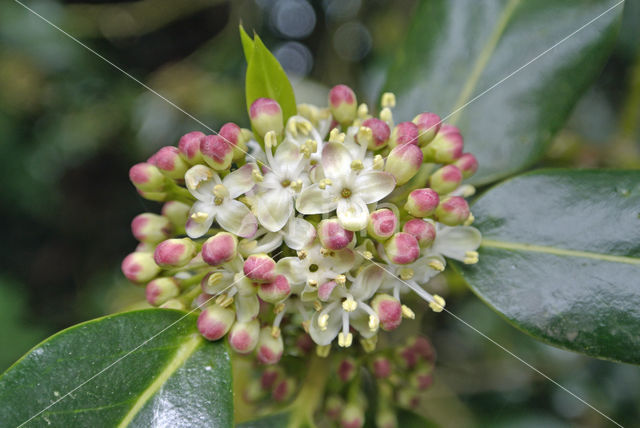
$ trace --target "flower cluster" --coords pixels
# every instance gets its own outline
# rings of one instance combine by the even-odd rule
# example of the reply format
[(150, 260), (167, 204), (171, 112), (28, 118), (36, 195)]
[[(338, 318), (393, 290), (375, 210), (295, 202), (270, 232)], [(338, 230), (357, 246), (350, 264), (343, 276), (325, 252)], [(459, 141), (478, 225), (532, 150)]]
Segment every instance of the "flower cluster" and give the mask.
[(285, 325), (309, 333), (319, 356), (326, 356), (335, 340), (340, 347), (350, 347), (356, 339), (366, 351), (374, 350), (379, 332), (395, 330), (404, 318), (414, 318), (414, 311), (407, 306), (405, 293), (412, 290), (427, 301), (432, 311), (443, 311), (444, 299), (428, 292), (429, 280), (445, 269), (447, 257), (472, 265), (478, 261), (479, 232), (470, 225), (474, 219), (464, 198), (474, 193), (473, 187), (462, 182), (478, 169), (474, 155), (463, 152), (463, 138), (456, 127), (442, 123), (435, 113), (421, 113), (410, 122), (395, 123), (392, 112), (396, 100), (392, 93), (383, 94), (379, 114), (374, 116), (366, 104), (358, 104), (353, 90), (341, 84), (330, 90), (327, 108), (299, 104), (297, 114), (284, 121), (281, 107), (273, 99), (259, 98), (250, 106), (251, 131), (228, 122), (215, 136), (192, 131), (181, 138), (177, 147), (163, 147), (146, 162), (131, 167), (130, 178), (140, 194), (147, 199), (165, 202), (161, 215), (146, 212), (133, 219), (132, 230), (141, 245), (122, 262), (123, 273), (133, 282), (146, 285), (147, 302), (156, 306), (185, 309), (201, 309), (197, 329), (210, 341), (226, 337), (233, 350), (245, 354), (255, 351), (260, 363), (275, 364), (283, 354)]

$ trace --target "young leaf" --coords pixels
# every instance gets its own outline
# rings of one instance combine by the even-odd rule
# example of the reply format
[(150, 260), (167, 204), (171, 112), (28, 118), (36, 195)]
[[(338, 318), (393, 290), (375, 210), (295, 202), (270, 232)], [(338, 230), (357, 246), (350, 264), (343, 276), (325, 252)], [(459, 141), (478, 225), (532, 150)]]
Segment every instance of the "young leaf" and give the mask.
[[(181, 320), (185, 312), (170, 310), (152, 309), (118, 314), (86, 322), (60, 332), (40, 344), (0, 376), (0, 420), (3, 426), (17, 426), (29, 420), (28, 426), (68, 427), (73, 426), (160, 426), (183, 427), (197, 426), (228, 427), (233, 426), (233, 404), (230, 359), (227, 348), (222, 342), (212, 343), (203, 339), (196, 329), (196, 315), (190, 315)], [(169, 325), (173, 325), (137, 349), (135, 348)], [(125, 357), (128, 351), (136, 350)]]
[(484, 234), (478, 264), (458, 267), (467, 282), (477, 295), (517, 327), (537, 338), (557, 346), (596, 357), (640, 364), (640, 212), (640, 171), (588, 170), (545, 170), (520, 176), (491, 189), (473, 204), (472, 211), (477, 220), (474, 224)]
[(240, 24), (239, 29), (241, 37), (241, 41), (245, 58), (248, 64), (252, 57), (253, 53), (254, 42), (244, 29)]
[(413, 22), (405, 42), (388, 74), (384, 90), (396, 92), (397, 106), (393, 113), (399, 121), (411, 120), (415, 114), (424, 111), (434, 112), (460, 128), (465, 138), (466, 150), (478, 156), (480, 168), (472, 180), (476, 184), (486, 184), (518, 172), (541, 157), (552, 137), (565, 122), (573, 106), (599, 73), (614, 44), (622, 10), (622, 4), (599, 16), (618, 2), (614, 0), (568, 1), (546, 0), (431, 0), (422, 1), (413, 15)]
[[(282, 109), (285, 122), (290, 117), (297, 113), (297, 108), (293, 89), (284, 71), (278, 61), (265, 46), (257, 34), (254, 37), (252, 55), (248, 63), (246, 78), (246, 98), (248, 111), (253, 102), (257, 99), (263, 97), (274, 99), (279, 103)], [(243, 48), (247, 43), (243, 37)], [(248, 50), (244, 47), (246, 56)]]

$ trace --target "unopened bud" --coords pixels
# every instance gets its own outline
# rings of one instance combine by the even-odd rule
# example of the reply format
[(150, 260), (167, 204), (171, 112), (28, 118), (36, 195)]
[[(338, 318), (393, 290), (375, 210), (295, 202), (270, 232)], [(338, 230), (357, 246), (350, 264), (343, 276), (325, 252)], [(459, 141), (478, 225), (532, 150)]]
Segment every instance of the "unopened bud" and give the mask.
[(399, 300), (387, 294), (377, 294), (371, 302), (371, 306), (376, 313), (380, 321), (380, 326), (382, 330), (389, 331), (393, 330), (399, 326), (402, 320), (402, 306)]
[(180, 294), (180, 288), (176, 280), (171, 277), (163, 277), (161, 278), (157, 278), (148, 283), (146, 287), (146, 298), (149, 304), (154, 306), (158, 306), (166, 302), (170, 299), (176, 297)]
[(277, 382), (273, 390), (272, 395), (273, 400), (280, 403), (284, 402), (291, 398), (295, 390), (296, 383), (294, 378), (286, 378)]
[(233, 146), (219, 135), (207, 135), (201, 139), (200, 145), (200, 149), (203, 159), (209, 166), (215, 170), (220, 171), (228, 169), (230, 167), (233, 157)]
[(367, 229), (369, 235), (379, 241), (383, 241), (389, 238), (396, 232), (398, 224), (398, 219), (394, 212), (390, 209), (385, 208), (374, 211), (370, 214)]
[(229, 332), (228, 337), (229, 344), (233, 350), (239, 353), (244, 354), (248, 353), (254, 350), (257, 344), (260, 331), (260, 325), (258, 319), (254, 319), (247, 322), (236, 322)]
[(149, 159), (149, 163), (153, 163), (163, 174), (172, 179), (183, 179), (186, 171), (189, 167), (189, 165), (184, 159), (178, 148), (174, 146), (164, 146)]
[(409, 144), (418, 145), (418, 136), (419, 132), (417, 126), (412, 122), (401, 122), (396, 125), (393, 130), (389, 142), (389, 146), (393, 148), (405, 144)]
[(166, 239), (170, 236), (172, 229), (169, 219), (163, 216), (151, 213), (142, 213), (134, 218), (131, 224), (132, 233), (137, 240), (150, 244), (154, 244)]
[(456, 226), (464, 223), (470, 215), (470, 212), (468, 204), (464, 198), (457, 196), (448, 196), (441, 200), (440, 204), (439, 204), (435, 214), (439, 222), (449, 226)]
[(397, 185), (401, 185), (407, 182), (416, 175), (422, 164), (423, 156), (422, 152), (418, 146), (413, 144), (403, 144), (392, 149), (388, 156), (384, 170), (395, 177)]
[(189, 212), (191, 207), (188, 205), (178, 201), (167, 201), (163, 206), (161, 212), (163, 216), (167, 218), (170, 222), (174, 229), (179, 229), (184, 227), (188, 218)]
[(126, 257), (122, 262), (121, 267), (123, 274), (131, 281), (137, 283), (147, 282), (151, 280), (160, 272), (160, 268), (154, 260), (152, 253), (148, 252), (133, 252)]
[(350, 357), (345, 358), (338, 362), (337, 372), (338, 376), (341, 381), (346, 383), (352, 380), (355, 376), (357, 372), (357, 367), (356, 363), (354, 359)]
[(202, 257), (205, 262), (210, 265), (215, 266), (231, 261), (236, 257), (238, 248), (238, 241), (236, 236), (227, 232), (220, 232), (215, 235), (207, 239), (202, 246)]
[(243, 268), (244, 274), (251, 280), (264, 283), (273, 281), (275, 278), (275, 261), (266, 254), (262, 253), (251, 255), (245, 260)]
[(397, 402), (399, 406), (410, 409), (414, 409), (418, 407), (420, 403), (420, 396), (416, 390), (411, 388), (403, 388), (398, 391), (397, 398)]
[(259, 379), (254, 379), (248, 383), (242, 394), (243, 399), (248, 403), (255, 403), (259, 401), (265, 397), (265, 391), (262, 389), (261, 384)]
[(405, 232), (410, 234), (416, 238), (420, 247), (423, 248), (427, 247), (431, 245), (435, 239), (436, 235), (436, 230), (435, 226), (432, 222), (421, 219), (411, 219), (405, 223), (402, 230)]
[(142, 191), (139, 189), (137, 189), (138, 194), (144, 198), (148, 200), (160, 202), (165, 202), (169, 198), (169, 194), (166, 192), (148, 192)]
[(441, 195), (449, 193), (460, 187), (463, 177), (461, 172), (456, 165), (445, 165), (433, 173), (430, 178), (430, 187)]
[(239, 159), (245, 156), (247, 152), (247, 143), (251, 138), (251, 131), (241, 128), (237, 125), (231, 122), (224, 124), (220, 129), (219, 135), (233, 146), (233, 159)]
[(340, 424), (341, 428), (361, 428), (364, 424), (364, 411), (362, 407), (356, 403), (348, 403), (343, 409), (341, 413), (340, 420)]
[(178, 148), (188, 162), (193, 165), (199, 163), (203, 160), (202, 155), (200, 151), (200, 142), (206, 136), (201, 132), (197, 131), (193, 131), (186, 134), (181, 137), (178, 144)]
[(270, 303), (277, 303), (282, 301), (288, 297), (291, 292), (291, 288), (288, 279), (283, 275), (277, 275), (273, 281), (260, 284), (258, 291), (258, 296), (263, 300)]
[(159, 169), (155, 165), (148, 163), (138, 163), (130, 168), (129, 175), (130, 180), (139, 191), (144, 192), (150, 192), (155, 193), (164, 191), (166, 178)]
[(257, 358), (260, 363), (269, 365), (277, 363), (282, 356), (284, 344), (283, 343), (282, 335), (277, 335), (277, 338), (273, 335), (270, 327), (263, 327), (260, 331), (257, 347)]
[(373, 360), (372, 365), (372, 371), (375, 377), (379, 379), (383, 379), (388, 378), (391, 374), (392, 370), (392, 366), (391, 361), (387, 358), (383, 356), (379, 356)]
[[(383, 121), (379, 119), (375, 118), (369, 118), (362, 123), (362, 126), (371, 129), (371, 140), (367, 142), (368, 148), (373, 151), (378, 150), (384, 147), (388, 144), (390, 136), (390, 130), (388, 125)], [(359, 143), (363, 142), (358, 141)]]
[(158, 265), (162, 267), (180, 267), (186, 265), (194, 257), (196, 250), (195, 243), (188, 238), (176, 239), (168, 239), (158, 244), (154, 252), (153, 258)]
[(418, 144), (422, 147), (431, 142), (438, 133), (441, 126), (441, 120), (438, 114), (426, 112), (418, 115), (413, 119), (413, 123), (417, 126), (419, 133), (418, 140)]
[(473, 175), (477, 171), (478, 167), (478, 162), (476, 158), (473, 154), (469, 153), (465, 153), (453, 163), (458, 167), (462, 173), (463, 177), (466, 179)]
[(344, 407), (344, 402), (342, 398), (338, 395), (329, 395), (325, 401), (325, 412), (327, 417), (333, 421), (337, 421)]
[(266, 391), (271, 391), (279, 380), (283, 379), (284, 374), (282, 369), (277, 366), (272, 367), (266, 367), (262, 373), (260, 379), (260, 383), (262, 388)]
[(435, 137), (424, 149), (425, 159), (430, 162), (441, 163), (451, 163), (462, 156), (464, 144), (462, 135), (457, 127), (450, 125), (442, 125), (438, 133)]
[(264, 137), (267, 132), (274, 131), (277, 135), (281, 135), (284, 127), (282, 110), (280, 106), (275, 100), (268, 98), (258, 98), (251, 105), (249, 112), (251, 123), (255, 131), (260, 137)]
[(411, 340), (409, 344), (416, 353), (420, 358), (431, 363), (435, 362), (435, 351), (431, 343), (426, 338), (421, 336), (418, 336)]
[(411, 216), (422, 218), (429, 217), (434, 213), (439, 203), (439, 196), (437, 192), (430, 188), (414, 189), (408, 196), (407, 201), (404, 207)]
[(353, 232), (345, 229), (341, 226), (338, 219), (327, 219), (323, 220), (319, 223), (317, 228), (319, 240), (323, 247), (332, 250), (338, 250), (347, 247), (352, 241), (354, 234)]
[(328, 98), (330, 110), (334, 118), (342, 125), (348, 125), (356, 118), (357, 104), (356, 96), (352, 89), (345, 85), (336, 85), (330, 90)]
[(376, 428), (398, 428), (398, 422), (396, 414), (391, 410), (387, 408), (381, 408), (376, 414)]
[(198, 318), (197, 327), (201, 334), (207, 339), (213, 341), (217, 340), (225, 336), (232, 326), (235, 320), (235, 312), (229, 308), (225, 308), (216, 304), (214, 304), (204, 309)]
[(432, 371), (432, 367), (425, 365), (420, 365), (410, 376), (410, 383), (412, 387), (417, 389), (421, 391), (425, 390), (429, 388), (433, 382)]
[(420, 250), (418, 242), (414, 236), (404, 232), (400, 232), (393, 235), (390, 239), (385, 242), (384, 247), (386, 253), (391, 262), (397, 264), (409, 264), (416, 260), (420, 254)]

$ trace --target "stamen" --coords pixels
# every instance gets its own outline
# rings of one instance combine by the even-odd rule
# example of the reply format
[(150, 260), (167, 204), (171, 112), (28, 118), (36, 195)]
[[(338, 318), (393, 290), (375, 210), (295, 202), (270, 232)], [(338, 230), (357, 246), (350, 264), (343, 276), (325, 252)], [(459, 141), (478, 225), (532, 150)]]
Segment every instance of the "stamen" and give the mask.
[(372, 332), (377, 330), (379, 325), (379, 318), (373, 315), (370, 315), (368, 324), (369, 328)]
[(318, 317), (318, 321), (317, 322), (319, 327), (321, 331), (326, 331), (328, 327), (328, 323), (329, 315), (327, 314), (322, 314)]
[(316, 347), (316, 353), (318, 357), (325, 358), (329, 355), (331, 347), (330, 343), (329, 345), (319, 346)]
[(429, 302), (429, 307), (435, 312), (442, 312), (445, 306), (445, 301), (441, 296), (437, 295), (433, 295), (433, 301)]
[(403, 317), (410, 319), (415, 319), (415, 313), (407, 306), (406, 305), (402, 305), (401, 308)]
[(357, 140), (360, 145), (369, 146), (373, 141), (373, 133), (370, 127), (362, 126), (358, 129), (357, 136)]
[(470, 226), (475, 220), (475, 219), (474, 215), (470, 212), (468, 217), (466, 221), (462, 224), (465, 226)]
[(302, 180), (298, 180), (290, 184), (291, 189), (295, 191), (296, 192), (300, 192), (302, 188), (303, 184)]
[(376, 170), (382, 170), (384, 167), (384, 161), (383, 157), (379, 154), (378, 154), (374, 156), (373, 163), (373, 169)]
[(297, 127), (295, 122), (297, 121), (293, 120), (290, 120), (287, 125), (287, 129), (289, 133), (293, 135), (295, 137), (297, 137), (298, 133)]
[(346, 299), (342, 302), (342, 307), (345, 312), (352, 312), (356, 310), (358, 306), (358, 304), (353, 298), (351, 295), (348, 295)]
[(194, 212), (190, 217), (191, 219), (197, 223), (204, 223), (208, 217), (208, 214), (204, 212)]
[(257, 182), (262, 182), (264, 179), (264, 177), (259, 170), (259, 169), (256, 168), (252, 170), (252, 178)]
[(371, 260), (373, 258), (373, 254), (369, 251), (364, 251), (360, 254), (367, 260)]
[(345, 134), (340, 132), (337, 128), (335, 128), (331, 130), (329, 137), (329, 142), (332, 142), (343, 143), (345, 138)]
[(326, 178), (319, 181), (321, 182), (318, 183), (318, 187), (323, 190), (326, 189), (326, 186), (331, 185), (332, 185), (332, 181), (330, 179)]
[(225, 198), (229, 196), (229, 192), (223, 184), (216, 184), (213, 189), (213, 193), (216, 198), (221, 198), (221, 199)]
[(313, 304), (316, 311), (321, 311), (323, 307), (321, 302), (319, 300), (315, 300)]
[(283, 312), (286, 306), (284, 302), (281, 302), (275, 306), (273, 310), (274, 314), (279, 314)]
[(428, 263), (428, 266), (435, 270), (442, 272), (445, 268), (444, 264), (441, 261), (437, 260), (433, 260)]
[(463, 261), (466, 264), (473, 264), (478, 263), (479, 259), (479, 255), (478, 252), (474, 251), (468, 251), (465, 253), (465, 257)]
[(358, 160), (353, 160), (350, 166), (353, 171), (359, 171), (365, 168), (362, 162), (362, 161), (357, 159)]
[(277, 136), (275, 132), (273, 131), (268, 131), (265, 135), (264, 137), (265, 147), (267, 150), (271, 150), (273, 147), (277, 146)]
[(306, 258), (308, 254), (307, 253), (305, 250), (299, 250), (298, 252), (297, 250), (297, 255), (300, 260), (302, 260)]
[(337, 276), (336, 276), (334, 280), (338, 285), (345, 285), (346, 283), (346, 276), (342, 274)]
[(395, 94), (390, 92), (387, 92), (382, 94), (381, 101), (381, 106), (384, 108), (394, 108), (396, 104), (396, 99)]
[(365, 352), (369, 353), (374, 351), (376, 347), (377, 343), (378, 336), (376, 335), (366, 339), (360, 339), (360, 343), (365, 351)]
[(310, 287), (316, 288), (318, 286), (318, 282), (315, 280), (311, 279), (310, 278), (307, 282)]
[(393, 120), (393, 116), (391, 110), (388, 108), (383, 108), (381, 112), (380, 113), (380, 119), (384, 121), (384, 122), (391, 123)]
[(407, 281), (414, 277), (414, 270), (410, 268), (404, 267), (399, 270), (399, 276), (402, 280)]
[(338, 343), (340, 347), (342, 347), (347, 348), (351, 346), (353, 341), (353, 337), (352, 333), (343, 334), (343, 332), (340, 332), (338, 336)]
[(357, 114), (360, 119), (366, 119), (369, 113), (368, 106), (364, 103), (363, 103), (359, 105), (357, 110)]
[(271, 330), (271, 336), (276, 339), (281, 336), (281, 331), (279, 327), (274, 325)]

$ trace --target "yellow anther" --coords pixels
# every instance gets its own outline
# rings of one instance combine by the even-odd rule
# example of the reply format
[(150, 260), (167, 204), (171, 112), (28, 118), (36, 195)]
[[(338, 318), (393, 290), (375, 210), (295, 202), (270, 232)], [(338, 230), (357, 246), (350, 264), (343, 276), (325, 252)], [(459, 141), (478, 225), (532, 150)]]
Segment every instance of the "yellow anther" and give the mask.
[(391, 110), (388, 108), (383, 108), (380, 113), (380, 119), (385, 122), (390, 123), (393, 121), (393, 116)]
[(345, 336), (341, 331), (338, 336), (338, 344), (340, 347), (344, 347), (346, 348), (351, 346), (353, 341), (353, 337), (352, 333), (347, 333)]
[(229, 192), (223, 184), (216, 184), (213, 189), (213, 193), (216, 198), (222, 198), (222, 199), (229, 196)]
[(329, 142), (332, 142), (343, 143), (345, 138), (345, 134), (340, 132), (337, 128), (335, 128), (331, 130), (329, 137)]
[(465, 198), (472, 196), (476, 193), (476, 189), (473, 185), (467, 184), (460, 186), (459, 191), (461, 192), (461, 196)]
[(242, 196), (236, 199), (249, 207), (252, 207), (253, 203), (253, 199), (245, 195)]
[(265, 179), (264, 178), (261, 172), (257, 168), (252, 170), (252, 178), (257, 182), (261, 182)]
[(318, 357), (325, 358), (329, 355), (331, 347), (331, 345), (327, 345), (321, 346), (318, 345), (316, 348), (316, 353)]
[(369, 111), (367, 105), (364, 103), (363, 103), (359, 105), (357, 111), (357, 116), (361, 119), (366, 119), (369, 113)]
[(313, 127), (312, 126), (308, 121), (304, 121), (300, 120), (301, 121), (297, 121), (297, 128), (299, 132), (303, 135), (309, 135)]
[[(295, 137), (297, 137), (298, 132), (295, 120), (290, 120), (287, 125), (287, 131)], [(265, 137), (265, 141), (266, 143), (266, 139)]]
[(438, 295), (434, 295), (433, 297), (433, 301), (429, 303), (429, 307), (435, 312), (442, 312), (445, 306), (445, 301), (442, 297)]
[(208, 218), (208, 214), (204, 212), (196, 212), (192, 214), (191, 214), (190, 218), (197, 223), (202, 223)]
[(357, 160), (353, 160), (350, 166), (353, 171), (359, 171), (365, 168), (361, 160), (355, 159)]
[(365, 126), (361, 126), (358, 130), (357, 136), (357, 140), (359, 144), (369, 146), (373, 143), (373, 134), (371, 128)]
[(281, 302), (275, 306), (273, 310), (274, 314), (277, 314), (281, 312), (285, 309), (285, 305), (286, 306), (284, 302)]
[(225, 294), (221, 294), (223, 295), (218, 296), (216, 300), (216, 303), (222, 307), (226, 307), (232, 304), (234, 300), (234, 298)]
[(265, 148), (269, 150), (277, 145), (277, 136), (275, 132), (276, 131), (269, 131), (264, 135)]
[(342, 274), (337, 276), (336, 276), (334, 280), (338, 285), (345, 285), (346, 283), (346, 276)]
[(335, 255), (334, 251), (323, 247), (323, 248), (320, 249), (320, 253), (325, 257), (330, 257)]
[(474, 264), (478, 262), (479, 260), (479, 256), (478, 252), (474, 251), (468, 251), (465, 253), (465, 257), (463, 261), (466, 264)]
[(327, 188), (326, 187), (332, 184), (332, 182), (330, 179), (326, 178), (321, 180), (320, 180), (318, 184), (318, 187), (323, 190)]
[(401, 306), (402, 314), (405, 318), (411, 319), (415, 319), (415, 313), (407, 306), (405, 305), (403, 305)]
[[(313, 304), (314, 305), (314, 309), (318, 312), (322, 310), (323, 307), (321, 302), (319, 300), (315, 300)], [(328, 315), (327, 316), (328, 318)]]
[(298, 252), (297, 250), (297, 255), (300, 260), (302, 260), (306, 258), (308, 254), (305, 250), (299, 250)]
[(328, 322), (329, 316), (328, 314), (323, 314), (318, 317), (318, 324), (319, 328), (323, 331), (326, 331), (328, 326)]
[(298, 114), (304, 117), (313, 122), (315, 122), (315, 118), (317, 115), (317, 107), (313, 106), (309, 104), (298, 104), (297, 107)]
[(309, 279), (307, 282), (309, 286), (313, 287), (314, 288), (318, 286), (318, 284), (316, 280)]
[(414, 270), (410, 268), (404, 267), (399, 270), (399, 276), (402, 280), (407, 281), (414, 277)]
[(445, 267), (443, 263), (441, 261), (437, 260), (433, 260), (428, 263), (428, 266), (435, 270), (440, 271), (444, 271)]
[(358, 306), (358, 304), (352, 297), (348, 297), (347, 299), (342, 302), (342, 307), (344, 311), (348, 312), (352, 312), (356, 310)]
[(271, 336), (276, 339), (279, 337), (280, 337), (281, 331), (279, 327), (274, 325), (271, 330)]
[(376, 347), (377, 343), (378, 336), (376, 335), (366, 339), (360, 339), (360, 343), (365, 351), (365, 352), (369, 353), (374, 351)]
[(302, 180), (297, 180), (293, 182), (292, 182), (290, 186), (292, 190), (293, 190), (296, 192), (300, 192), (302, 188), (303, 184)]
[(377, 316), (371, 315), (370, 314), (369, 319), (368, 326), (371, 331), (375, 331), (378, 329), (379, 325), (379, 319)]
[(475, 220), (475, 218), (473, 214), (471, 213), (469, 213), (469, 215), (467, 219), (463, 224), (465, 226), (470, 226)]
[(218, 282), (224, 278), (223, 274), (219, 272), (213, 272), (207, 279), (207, 284), (210, 286), (215, 286), (217, 282)]
[(384, 158), (379, 154), (378, 154), (374, 156), (373, 163), (373, 169), (376, 170), (382, 170), (384, 167)]
[(301, 324), (303, 328), (306, 333), (309, 333), (310, 321), (308, 320), (304, 321)]
[(360, 254), (367, 260), (371, 260), (373, 258), (373, 254), (369, 251), (364, 251)]
[(394, 108), (396, 104), (396, 98), (394, 93), (388, 92), (386, 92), (382, 94), (381, 101), (381, 106), (384, 108)]

